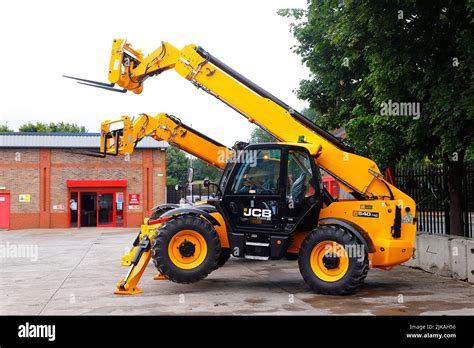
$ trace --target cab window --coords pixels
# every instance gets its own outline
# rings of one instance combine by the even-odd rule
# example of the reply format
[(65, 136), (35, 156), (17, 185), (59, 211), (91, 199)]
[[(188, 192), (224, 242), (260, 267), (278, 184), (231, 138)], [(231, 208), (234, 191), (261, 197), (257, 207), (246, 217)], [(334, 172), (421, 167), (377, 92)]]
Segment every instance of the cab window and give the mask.
[(243, 151), (240, 155), (239, 160), (241, 164), (232, 186), (232, 193), (237, 194), (249, 194), (266, 195), (279, 194), (281, 155), (281, 149), (252, 149), (254, 150)]
[(310, 158), (306, 152), (290, 150), (288, 154), (288, 182), (286, 195), (288, 200), (292, 201), (296, 204), (300, 204), (306, 197), (310, 197), (316, 193), (313, 183), (314, 183)]

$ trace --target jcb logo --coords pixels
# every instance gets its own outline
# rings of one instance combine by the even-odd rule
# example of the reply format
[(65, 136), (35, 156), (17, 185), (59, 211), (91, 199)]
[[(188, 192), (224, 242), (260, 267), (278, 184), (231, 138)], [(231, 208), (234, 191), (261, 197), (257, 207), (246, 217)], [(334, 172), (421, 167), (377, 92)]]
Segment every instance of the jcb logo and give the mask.
[(272, 211), (270, 209), (250, 208), (244, 208), (243, 215), (247, 217), (255, 217), (260, 218), (266, 220), (270, 220), (272, 215)]

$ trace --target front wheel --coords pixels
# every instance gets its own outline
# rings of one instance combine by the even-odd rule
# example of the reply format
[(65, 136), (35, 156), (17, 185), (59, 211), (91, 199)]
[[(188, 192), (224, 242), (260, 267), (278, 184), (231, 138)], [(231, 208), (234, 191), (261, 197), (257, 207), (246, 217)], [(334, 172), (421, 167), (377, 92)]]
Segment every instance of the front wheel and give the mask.
[(215, 230), (209, 222), (196, 216), (184, 215), (167, 221), (161, 225), (154, 237), (152, 247), (152, 255), (153, 261), (157, 269), (169, 280), (179, 283), (194, 283), (204, 278), (215, 269), (220, 258), (221, 250), (219, 239)]
[(321, 226), (310, 232), (306, 237), (301, 246), (298, 259), (299, 269), (306, 283), (317, 293), (332, 295), (345, 295), (353, 293), (361, 284), (367, 273), (368, 265), (368, 260), (367, 253), (364, 246), (360, 243), (356, 237), (348, 231), (338, 226), (329, 225), (327, 226)]

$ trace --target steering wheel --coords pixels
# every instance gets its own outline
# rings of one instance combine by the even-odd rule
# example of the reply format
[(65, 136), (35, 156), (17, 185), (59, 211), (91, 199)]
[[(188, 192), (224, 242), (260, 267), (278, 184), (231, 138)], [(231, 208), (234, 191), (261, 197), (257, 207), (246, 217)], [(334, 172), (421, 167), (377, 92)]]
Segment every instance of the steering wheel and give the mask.
[(263, 191), (266, 189), (261, 185), (256, 183), (250, 179), (245, 177), (244, 182), (250, 184), (248, 185), (256, 188), (254, 189), (258, 189)]

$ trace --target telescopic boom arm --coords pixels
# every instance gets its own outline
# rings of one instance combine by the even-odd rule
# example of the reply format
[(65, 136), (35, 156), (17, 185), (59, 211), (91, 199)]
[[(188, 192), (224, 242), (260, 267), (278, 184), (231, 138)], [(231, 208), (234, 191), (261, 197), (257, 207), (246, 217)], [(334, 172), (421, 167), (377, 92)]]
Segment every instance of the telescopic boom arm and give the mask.
[(322, 145), (322, 151), (317, 160), (319, 165), (340, 182), (345, 189), (365, 199), (412, 199), (387, 182), (386, 182), (375, 162), (358, 154), (350, 147), (342, 141), (318, 126), (277, 98), (238, 73), (200, 47), (190, 44), (180, 50), (168, 43), (164, 43), (151, 54), (144, 56), (141, 51), (134, 50), (125, 40), (116, 39), (113, 43), (108, 76), (109, 81), (137, 94), (142, 92), (144, 82), (148, 77), (158, 75), (167, 70), (172, 69), (195, 85), (222, 101), (254, 123), (267, 131), (281, 142), (304, 142)]
[[(107, 120), (101, 124), (101, 139), (100, 152), (105, 155), (131, 155), (139, 141), (145, 137), (150, 136), (158, 141), (166, 141), (171, 145), (175, 146), (184, 151), (201, 159), (211, 165), (221, 169), (225, 167), (227, 158), (232, 155), (233, 151), (225, 146), (184, 124), (177, 117), (161, 113), (156, 116), (150, 116), (146, 114), (142, 114), (133, 120), (128, 116), (122, 116), (120, 120), (112, 121)], [(122, 127), (111, 130), (117, 124)]]

